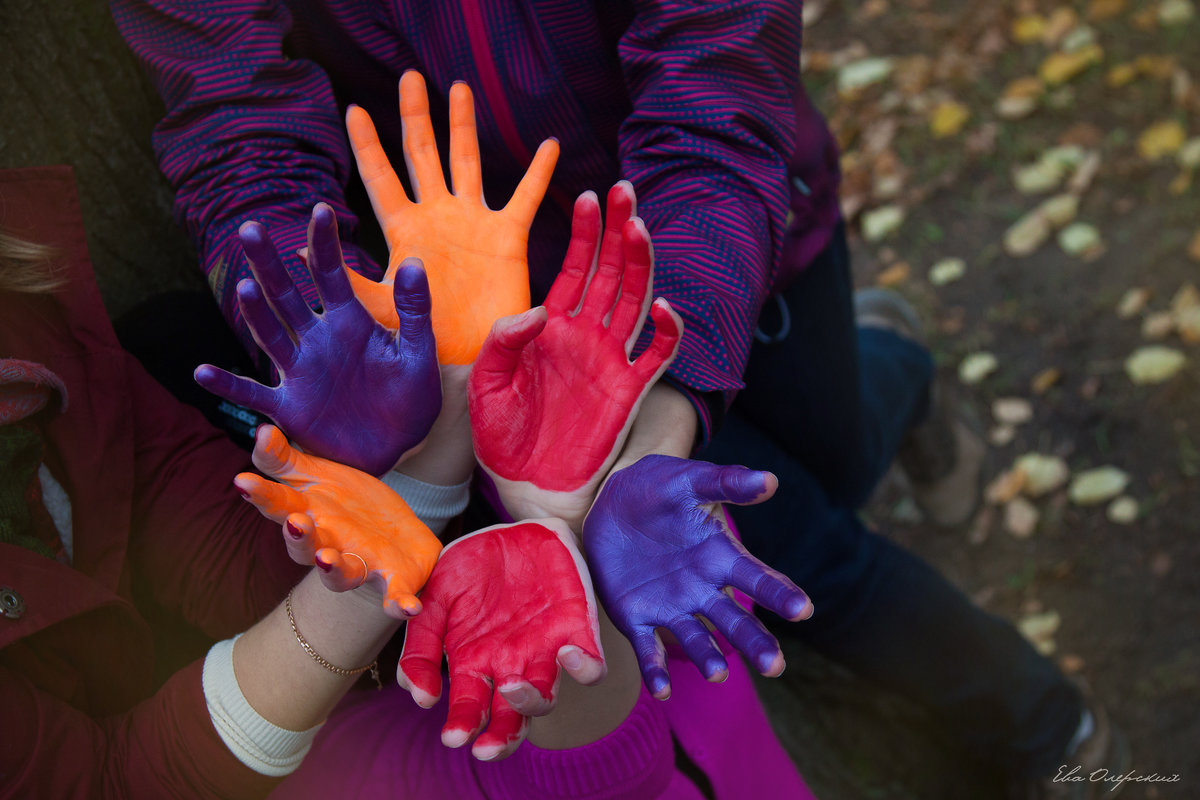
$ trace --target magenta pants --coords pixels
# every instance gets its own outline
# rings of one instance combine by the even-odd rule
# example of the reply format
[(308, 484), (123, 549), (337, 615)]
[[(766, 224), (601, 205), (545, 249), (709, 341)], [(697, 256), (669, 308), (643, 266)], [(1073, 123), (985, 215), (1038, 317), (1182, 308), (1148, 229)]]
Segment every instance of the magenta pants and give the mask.
[(446, 719), (446, 697), (431, 710), (420, 709), (406, 692), (393, 685), (381, 692), (367, 691), (351, 693), (325, 724), (301, 767), (276, 790), (277, 798), (392, 797), (426, 800), (550, 800), (703, 800), (699, 789), (676, 768), (672, 737), (710, 780), (718, 800), (760, 797), (794, 800), (816, 800), (773, 733), (744, 664), (728, 644), (717, 637), (729, 661), (729, 679), (722, 684), (708, 684), (696, 668), (672, 647), (668, 652), (673, 691), (668, 701), (655, 701), (644, 689), (628, 719), (616, 730), (590, 745), (566, 750), (546, 750), (524, 742), (512, 757), (492, 764), (472, 759), (468, 746), (454, 751), (440, 744), (440, 730)]

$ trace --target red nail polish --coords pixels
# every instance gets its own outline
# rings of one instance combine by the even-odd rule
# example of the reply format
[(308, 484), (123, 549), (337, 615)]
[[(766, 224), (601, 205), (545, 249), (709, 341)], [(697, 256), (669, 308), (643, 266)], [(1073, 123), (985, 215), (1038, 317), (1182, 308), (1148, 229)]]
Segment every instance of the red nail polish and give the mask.
[(327, 573), (331, 572), (332, 568), (332, 565), (325, 562), (319, 558), (315, 558), (315, 562), (316, 566), (324, 572)]
[(290, 521), (286, 521), (286, 527), (289, 534), (293, 539), (299, 540), (303, 538), (303, 531)]

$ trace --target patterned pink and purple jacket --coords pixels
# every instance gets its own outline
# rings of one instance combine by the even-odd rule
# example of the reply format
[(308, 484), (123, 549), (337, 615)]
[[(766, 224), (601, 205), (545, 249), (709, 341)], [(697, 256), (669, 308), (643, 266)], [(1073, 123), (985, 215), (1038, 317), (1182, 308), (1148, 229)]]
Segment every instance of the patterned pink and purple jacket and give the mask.
[[(237, 310), (235, 286), (249, 272), (234, 236), (240, 222), (253, 218), (265, 223), (283, 254), (303, 246), (309, 210), (316, 201), (329, 201), (339, 213), (350, 267), (377, 278), (382, 271), (356, 240), (356, 191), (341, 114), (351, 101), (370, 111), (394, 164), (402, 163), (396, 83), (405, 69), (420, 69), (429, 84), (435, 128), (446, 119), (445, 99), (452, 81), (465, 80), (475, 91), (487, 197), (505, 202), (542, 139), (557, 136), (563, 148), (553, 185), (531, 232), (529, 260), (534, 301), (543, 298), (565, 253), (572, 199), (587, 188), (601, 192), (621, 177), (633, 182), (656, 252), (655, 290), (681, 313), (688, 330), (669, 376), (693, 396), (706, 435), (738, 389), (758, 313), (768, 294), (799, 272), (827, 243), (838, 219), (836, 150), (826, 126), (799, 86), (800, 1), (592, 0), (287, 0), (110, 0), (116, 23), (163, 96), (168, 111), (153, 136), (162, 169), (176, 190), (176, 215), (193, 240), (218, 301), (248, 348), (255, 349)], [(289, 265), (309, 284), (298, 258)]]

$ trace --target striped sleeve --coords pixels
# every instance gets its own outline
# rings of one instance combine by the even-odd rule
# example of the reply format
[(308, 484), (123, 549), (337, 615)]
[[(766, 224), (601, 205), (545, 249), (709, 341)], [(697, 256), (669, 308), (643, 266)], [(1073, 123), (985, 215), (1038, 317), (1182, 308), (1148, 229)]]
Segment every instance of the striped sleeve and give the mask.
[(252, 218), (264, 224), (305, 298), (315, 307), (318, 297), (306, 270), (294, 253), (305, 244), (308, 219), (315, 202), (330, 202), (337, 214), (347, 262), (352, 269), (377, 279), (382, 271), (350, 241), (358, 224), (343, 200), (351, 162), (342, 122), (327, 75), (311, 61), (285, 57), (282, 42), (291, 25), (291, 16), (280, 0), (111, 0), (111, 9), (120, 32), (150, 76), (166, 106), (166, 114), (154, 130), (153, 143), (161, 168), (176, 192), (175, 214), (198, 252), (209, 283), (227, 319), (251, 354), (258, 353), (237, 308), (236, 283), (251, 273), (235, 237), (239, 224)]
[[(655, 293), (668, 298), (688, 326), (670, 376), (703, 399), (705, 393), (720, 392), (727, 405), (743, 385), (741, 381), (758, 313), (770, 289), (781, 252), (787, 213), (787, 165), (796, 132), (792, 95), (799, 89), (800, 3), (789, 0), (742, 2), (702, 2), (698, 0), (645, 0), (638, 4), (636, 17), (619, 42), (619, 55), (634, 109), (620, 128), (621, 173), (637, 187), (640, 212), (653, 236), (656, 260)], [(702, 423), (712, 422), (698, 406)]]

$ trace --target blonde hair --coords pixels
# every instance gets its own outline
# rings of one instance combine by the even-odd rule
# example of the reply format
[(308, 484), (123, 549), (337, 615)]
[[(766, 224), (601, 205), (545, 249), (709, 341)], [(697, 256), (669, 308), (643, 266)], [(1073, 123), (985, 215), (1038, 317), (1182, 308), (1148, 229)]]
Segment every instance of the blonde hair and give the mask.
[(57, 259), (58, 253), (55, 248), (21, 239), (0, 230), (0, 291), (5, 291), (38, 294), (53, 292), (66, 282), (65, 270)]

